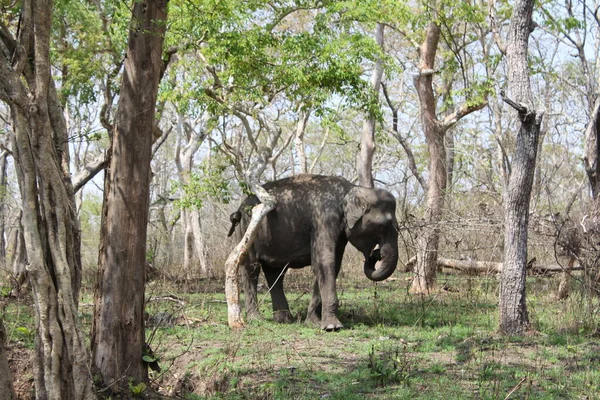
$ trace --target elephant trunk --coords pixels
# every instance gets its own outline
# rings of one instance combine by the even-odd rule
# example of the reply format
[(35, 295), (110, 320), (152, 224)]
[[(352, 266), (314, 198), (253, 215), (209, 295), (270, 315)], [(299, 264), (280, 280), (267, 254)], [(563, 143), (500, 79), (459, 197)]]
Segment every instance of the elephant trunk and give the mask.
[[(368, 255), (364, 263), (364, 272), (367, 278), (373, 281), (383, 281), (392, 275), (396, 268), (398, 260), (398, 252), (397, 235), (391, 235), (396, 237), (391, 240), (380, 243), (380, 248), (372, 252), (372, 254)], [(381, 261), (379, 268), (375, 269), (376, 261)]]

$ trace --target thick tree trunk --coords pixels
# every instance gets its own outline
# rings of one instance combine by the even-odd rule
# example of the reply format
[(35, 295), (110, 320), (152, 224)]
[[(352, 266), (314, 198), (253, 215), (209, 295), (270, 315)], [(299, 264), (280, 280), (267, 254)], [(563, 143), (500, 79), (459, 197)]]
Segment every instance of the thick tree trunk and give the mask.
[(2, 393), (2, 399), (7, 400), (15, 400), (17, 399), (12, 382), (11, 372), (9, 366), (7, 357), (7, 353), (5, 348), (6, 342), (6, 335), (3, 323), (2, 317), (0, 315), (0, 393)]
[(7, 46), (19, 50), (13, 52), (12, 65), (6, 57), (0, 56), (0, 99), (10, 104), (15, 134), (11, 142), (21, 196), (23, 213), (23, 234), (27, 257), (27, 268), (33, 295), (36, 327), (34, 378), (37, 399), (90, 399), (95, 397), (89, 367), (89, 354), (78, 322), (77, 303), (81, 279), (80, 241), (78, 220), (75, 211), (75, 201), (69, 173), (69, 155), (66, 125), (50, 72), (50, 38), (53, 6), (52, 1), (22, 1), (19, 42), (6, 30), (2, 36), (3, 55)]
[(429, 181), (427, 185), (427, 206), (424, 217), (425, 225), (418, 238), (417, 261), (414, 278), (410, 289), (410, 293), (428, 293), (433, 287), (435, 283), (437, 265), (436, 264), (440, 235), (440, 222), (442, 218), (448, 181), (447, 164), (448, 160), (445, 144), (446, 132), (463, 117), (486, 106), (486, 101), (461, 106), (441, 120), (436, 115), (436, 100), (433, 88), (433, 79), (436, 55), (441, 33), (440, 27), (435, 22), (430, 22), (427, 29), (426, 37), (419, 49), (419, 73), (414, 79), (414, 84), (419, 97), (421, 121), (429, 152)]
[(162, 62), (161, 57), (167, 14), (167, 5), (165, 1), (150, 0), (134, 3), (123, 77), (112, 140), (112, 153), (106, 179), (105, 207), (99, 260), (98, 285), (95, 302), (95, 313), (92, 331), (92, 344), (94, 371), (112, 391), (118, 393), (127, 390), (128, 379), (132, 379), (135, 383), (148, 381), (147, 365), (142, 360), (145, 345), (144, 322), (144, 301), (147, 223), (148, 219), (151, 151), (157, 93)]
[(510, 94), (513, 100), (504, 97), (504, 101), (518, 111), (521, 126), (517, 135), (515, 152), (508, 184), (508, 189), (504, 197), (505, 246), (504, 259), (504, 267), (501, 275), (499, 307), (500, 331), (505, 334), (522, 334), (529, 326), (526, 298), (527, 230), (528, 226), (529, 210), (538, 146), (540, 126), (543, 114), (535, 111), (533, 107), (527, 60), (528, 41), (532, 24), (533, 0), (517, 0), (513, 10), (507, 44), (507, 71)]
[[(376, 116), (372, 113), (364, 120), (361, 136), (361, 143), (359, 156), (357, 162), (357, 169), (360, 186), (374, 188), (372, 166), (375, 149)], [(371, 87), (375, 101), (378, 97), (383, 74), (383, 63), (381, 59), (378, 59), (374, 67), (371, 78)], [(377, 24), (375, 35), (376, 42), (383, 52), (384, 40), (384, 28), (383, 24)]]
[(445, 192), (447, 183), (446, 158), (446, 153), (444, 145), (444, 137), (445, 131), (437, 119), (434, 93), (433, 88), (433, 72), (436, 54), (441, 32), (439, 25), (431, 22), (428, 27), (425, 41), (421, 45), (420, 51), (419, 74), (415, 77), (414, 82), (419, 98), (421, 113), (421, 121), (429, 152), (429, 182), (427, 186), (427, 207), (425, 213), (425, 225), (418, 239), (417, 262), (414, 278), (410, 289), (411, 293), (428, 293), (432, 288), (435, 282), (437, 253), (439, 243), (440, 231), (439, 223), (442, 217)]

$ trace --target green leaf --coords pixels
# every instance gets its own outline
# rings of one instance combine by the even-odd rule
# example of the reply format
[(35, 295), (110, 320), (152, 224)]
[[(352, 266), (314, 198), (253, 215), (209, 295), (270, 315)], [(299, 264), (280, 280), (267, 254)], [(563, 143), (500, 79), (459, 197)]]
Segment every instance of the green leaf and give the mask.
[(138, 383), (140, 384), (134, 385), (131, 383), (129, 383), (129, 388), (133, 395), (137, 396), (143, 393), (147, 387), (148, 386), (144, 383), (142, 382)]
[(149, 355), (144, 355), (142, 358), (144, 362), (149, 363), (156, 362), (157, 360), (156, 358)]

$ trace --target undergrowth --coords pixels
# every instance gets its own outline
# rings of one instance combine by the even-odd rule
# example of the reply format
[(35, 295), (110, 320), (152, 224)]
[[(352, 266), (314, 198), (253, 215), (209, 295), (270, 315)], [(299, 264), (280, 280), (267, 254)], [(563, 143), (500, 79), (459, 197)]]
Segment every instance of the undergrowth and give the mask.
[[(600, 342), (598, 326), (599, 301), (575, 287), (567, 301), (556, 302), (553, 295), (559, 281), (554, 277), (532, 278), (528, 281), (528, 301), (532, 330), (528, 335), (517, 337), (504, 337), (497, 334), (497, 282), (495, 278), (448, 275), (440, 274), (439, 279), (446, 289), (427, 296), (408, 296), (409, 275), (397, 274), (398, 279), (376, 284), (363, 281), (343, 280), (339, 282), (340, 318), (347, 329), (334, 333), (325, 333), (303, 322), (310, 295), (310, 278), (305, 285), (295, 283), (289, 284), (288, 299), (299, 322), (285, 325), (272, 322), (269, 296), (265, 291), (259, 295), (264, 320), (249, 322), (244, 330), (232, 331), (227, 327), (226, 303), (219, 282), (198, 285), (199, 291), (179, 292), (176, 286), (165, 282), (152, 283), (147, 290), (148, 329), (146, 337), (163, 371), (151, 372), (152, 384), (164, 395), (196, 399), (506, 399), (600, 398)], [(4, 305), (4, 316), (10, 346), (33, 348), (33, 326), (31, 310), (24, 302), (11, 301)], [(82, 300), (81, 315), (84, 325), (91, 324), (90, 292)]]

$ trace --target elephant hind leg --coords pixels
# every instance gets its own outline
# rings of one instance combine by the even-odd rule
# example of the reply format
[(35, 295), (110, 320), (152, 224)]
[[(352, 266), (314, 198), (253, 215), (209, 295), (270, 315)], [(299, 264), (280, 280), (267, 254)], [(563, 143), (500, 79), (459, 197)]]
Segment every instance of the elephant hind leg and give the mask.
[(261, 267), (259, 263), (246, 261), (243, 271), (244, 271), (246, 275), (244, 280), (245, 302), (247, 317), (250, 320), (255, 320), (262, 319), (258, 306), (257, 293), (257, 288)]
[(295, 322), (290, 310), (283, 288), (283, 282), (285, 274), (285, 271), (274, 269), (269, 269), (265, 268), (264, 271), (267, 282), (268, 283), (272, 300), (272, 306), (275, 321), (281, 323), (288, 323)]
[(306, 323), (312, 323), (320, 327), (321, 322), (322, 310), (322, 304), (320, 292), (318, 282), (316, 278), (315, 279), (313, 287), (313, 292), (310, 303), (309, 303), (307, 315), (306, 319)]

